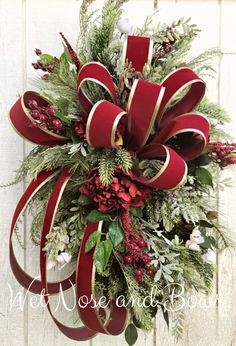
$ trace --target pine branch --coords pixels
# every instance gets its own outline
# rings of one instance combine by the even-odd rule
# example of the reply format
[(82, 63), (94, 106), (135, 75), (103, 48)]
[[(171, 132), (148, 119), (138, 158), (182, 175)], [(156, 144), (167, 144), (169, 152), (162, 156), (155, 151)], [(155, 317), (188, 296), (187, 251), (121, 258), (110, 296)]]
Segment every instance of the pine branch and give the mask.
[(133, 161), (128, 151), (123, 148), (118, 148), (116, 152), (116, 162), (119, 167), (125, 172), (131, 169), (133, 165)]
[(114, 31), (118, 20), (121, 14), (121, 6), (128, 0), (107, 0), (102, 10), (101, 22), (100, 25), (94, 25), (88, 38), (89, 48), (89, 60), (102, 62), (100, 63), (105, 64), (109, 71), (113, 74), (115, 65), (114, 67), (112, 60), (113, 60), (113, 52), (111, 48), (110, 49), (110, 44), (113, 38)]
[(107, 185), (111, 183), (114, 176), (114, 171), (115, 161), (114, 156), (111, 156), (109, 155), (110, 151), (104, 151), (102, 156), (99, 161), (99, 174), (101, 181), (103, 185)]

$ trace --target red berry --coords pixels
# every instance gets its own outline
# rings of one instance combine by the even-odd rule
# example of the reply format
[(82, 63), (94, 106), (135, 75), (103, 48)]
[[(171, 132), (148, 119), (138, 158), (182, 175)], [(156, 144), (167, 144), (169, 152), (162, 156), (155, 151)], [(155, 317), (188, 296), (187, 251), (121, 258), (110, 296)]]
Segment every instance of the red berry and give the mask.
[(141, 238), (140, 238), (137, 243), (137, 246), (138, 244), (139, 248), (143, 248), (147, 246), (147, 244), (145, 240)]
[(146, 271), (146, 273), (149, 277), (153, 277), (154, 273), (154, 270), (152, 268), (148, 268)]
[(230, 164), (236, 164), (236, 157), (230, 157)]
[(145, 265), (149, 264), (151, 260), (151, 258), (147, 253), (143, 253), (142, 259), (142, 263)]
[(37, 109), (38, 107), (37, 101), (33, 100), (29, 100), (28, 103), (28, 107), (33, 110), (33, 109)]
[(37, 121), (32, 121), (31, 124), (33, 128), (34, 126), (34, 128), (38, 127), (38, 125)]
[(42, 123), (41, 125), (40, 123), (40, 127), (46, 130), (48, 130), (48, 125), (46, 123)]
[(54, 106), (52, 105), (48, 108), (47, 113), (49, 116), (54, 116), (57, 110), (58, 109)]
[(142, 275), (142, 270), (143, 269), (139, 268), (135, 270), (135, 273), (137, 277), (143, 276)]
[(131, 265), (133, 263), (133, 259), (131, 255), (127, 254), (123, 257), (123, 258), (125, 265)]
[(220, 163), (221, 168), (222, 167), (224, 167), (228, 166), (228, 164), (227, 160), (222, 160)]
[(46, 70), (51, 73), (54, 69), (54, 65), (50, 64), (46, 66)]
[(40, 114), (39, 118), (41, 122), (46, 122), (47, 118), (48, 117), (44, 114)]
[(60, 128), (62, 124), (60, 120), (58, 119), (53, 119), (52, 122), (52, 124), (55, 129), (59, 129)]
[(45, 75), (41, 76), (41, 79), (46, 81), (47, 79), (48, 81), (49, 75), (47, 74), (43, 74)]
[(38, 119), (40, 114), (38, 110), (34, 109), (31, 111), (31, 113), (32, 117), (36, 119)]
[(42, 51), (40, 49), (36, 48), (35, 51), (36, 55), (41, 55), (42, 53)]
[(32, 63), (33, 68), (37, 70), (38, 68), (39, 70), (39, 66), (38, 63)]
[(140, 249), (138, 245), (132, 244), (130, 246), (134, 252), (139, 252)]

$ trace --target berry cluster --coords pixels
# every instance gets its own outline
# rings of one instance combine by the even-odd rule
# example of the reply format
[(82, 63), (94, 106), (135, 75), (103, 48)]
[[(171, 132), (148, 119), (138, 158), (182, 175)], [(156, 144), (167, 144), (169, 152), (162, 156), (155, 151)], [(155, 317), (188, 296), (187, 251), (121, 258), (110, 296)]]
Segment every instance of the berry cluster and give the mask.
[(154, 45), (155, 53), (153, 55), (152, 60), (152, 64), (155, 64), (157, 60), (165, 57), (165, 55), (171, 51), (175, 42), (175, 40), (168, 42), (157, 43)]
[(74, 128), (75, 134), (83, 140), (87, 139), (86, 138), (86, 134), (85, 136), (86, 130), (86, 126), (87, 118), (89, 117), (85, 116), (80, 117), (78, 120), (75, 121), (73, 126)]
[(212, 157), (214, 161), (218, 163), (221, 168), (223, 168), (227, 166), (232, 164), (236, 164), (236, 143), (230, 143), (214, 142), (210, 142), (208, 146), (208, 154)]
[(151, 277), (154, 275), (154, 270), (150, 267), (151, 258), (149, 254), (145, 250), (146, 246), (147, 248), (147, 243), (144, 239), (140, 237), (140, 233), (136, 230), (134, 231), (131, 225), (130, 215), (128, 210), (124, 210), (124, 211), (121, 215), (121, 219), (124, 231), (125, 240), (126, 252), (123, 258), (125, 265), (135, 266), (135, 277), (138, 283), (141, 284), (143, 279), (143, 273), (145, 269), (147, 275)]
[(34, 120), (30, 123), (32, 127), (37, 127), (39, 126), (44, 129), (51, 131), (56, 134), (61, 135), (62, 131), (62, 125), (61, 121), (57, 118), (55, 116), (57, 109), (54, 105), (49, 105), (45, 107), (39, 106), (36, 100), (29, 100), (27, 106), (30, 110), (30, 114)]
[[(55, 64), (49, 63), (51, 64), (46, 64), (42, 62), (39, 58), (37, 61), (38, 62), (33, 62), (32, 65), (36, 70), (41, 70), (45, 72), (49, 72), (42, 76), (42, 79), (47, 80), (48, 78), (48, 74), (53, 72), (55, 67)], [(42, 51), (40, 49), (36, 48), (35, 51), (36, 55), (40, 57), (42, 55)], [(56, 58), (54, 58), (56, 63), (58, 62), (58, 59)]]

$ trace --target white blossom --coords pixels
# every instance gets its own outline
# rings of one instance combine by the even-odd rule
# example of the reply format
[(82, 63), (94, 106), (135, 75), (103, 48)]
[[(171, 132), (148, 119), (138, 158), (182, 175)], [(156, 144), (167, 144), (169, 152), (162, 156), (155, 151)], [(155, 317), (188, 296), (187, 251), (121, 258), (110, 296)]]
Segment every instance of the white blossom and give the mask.
[(191, 240), (188, 240), (186, 243), (186, 247), (192, 250), (197, 251), (201, 251), (201, 249), (199, 245), (194, 242), (191, 242)]
[(190, 239), (192, 243), (200, 244), (204, 242), (204, 236), (203, 238), (200, 231), (197, 226), (196, 228), (194, 228), (190, 236)]
[(72, 256), (67, 253), (68, 252), (64, 252), (66, 251), (62, 252), (57, 256), (54, 258), (49, 258), (47, 261), (47, 270), (49, 270), (55, 267), (57, 267), (59, 271), (60, 270), (65, 267), (65, 265), (69, 263), (71, 261), (72, 257)]
[(128, 18), (120, 18), (117, 23), (117, 27), (120, 32), (124, 34), (129, 34), (131, 33), (133, 28)]
[(207, 251), (208, 252), (204, 254), (203, 257), (206, 262), (210, 264), (215, 264), (216, 262), (216, 254), (213, 250), (209, 248)]

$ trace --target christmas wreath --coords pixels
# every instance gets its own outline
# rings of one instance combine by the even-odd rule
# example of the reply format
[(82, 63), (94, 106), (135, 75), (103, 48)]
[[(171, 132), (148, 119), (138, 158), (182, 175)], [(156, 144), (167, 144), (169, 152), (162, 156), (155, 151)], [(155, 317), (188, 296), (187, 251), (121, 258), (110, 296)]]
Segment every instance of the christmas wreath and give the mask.
[[(154, 28), (149, 18), (142, 29), (132, 28), (128, 20), (121, 17), (121, 8), (125, 0), (106, 0), (100, 19), (95, 22), (89, 6), (93, 0), (84, 0), (81, 8), (80, 21), (81, 26), (77, 52), (73, 49), (63, 34), (64, 51), (59, 58), (36, 50), (37, 61), (32, 64), (35, 69), (44, 71), (38, 83), (39, 93), (28, 91), (16, 101), (10, 111), (10, 120), (17, 133), (37, 145), (21, 163), (15, 183), (28, 175), (33, 177), (17, 206), (13, 217), (10, 238), (10, 263), (15, 276), (22, 286), (35, 293), (45, 292), (44, 296), (48, 310), (59, 329), (68, 337), (75, 340), (87, 340), (99, 333), (118, 335), (126, 328), (125, 337), (130, 346), (137, 340), (137, 327), (147, 331), (152, 329), (155, 315), (162, 313), (171, 330), (179, 337), (182, 330), (183, 311), (175, 308), (179, 304), (178, 294), (183, 286), (186, 297), (192, 290), (209, 294), (212, 289), (216, 252), (236, 244), (230, 233), (218, 224), (215, 199), (220, 173), (226, 166), (236, 163), (236, 144), (231, 143), (221, 126), (230, 119), (220, 106), (209, 101), (205, 96), (206, 86), (202, 78), (213, 73), (211, 58), (222, 53), (215, 49), (211, 49), (192, 59), (187, 56), (193, 40), (200, 30), (188, 20), (182, 19), (170, 25), (159, 25)], [(27, 207), (33, 216), (30, 233), (32, 241), (40, 247), (40, 280), (35, 280), (22, 269), (15, 256), (12, 239), (14, 233), (19, 237), (16, 225)], [(76, 288), (76, 301), (83, 327), (67, 327), (56, 318), (50, 305), (50, 295), (69, 289), (74, 284)], [(47, 271), (64, 268), (69, 262), (73, 273), (59, 282), (47, 282)]]

